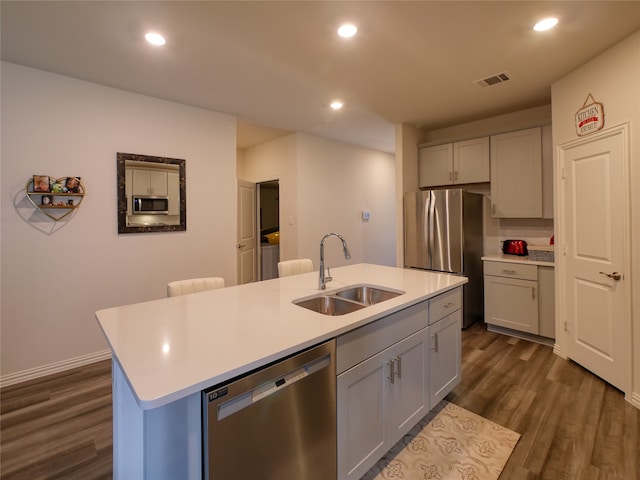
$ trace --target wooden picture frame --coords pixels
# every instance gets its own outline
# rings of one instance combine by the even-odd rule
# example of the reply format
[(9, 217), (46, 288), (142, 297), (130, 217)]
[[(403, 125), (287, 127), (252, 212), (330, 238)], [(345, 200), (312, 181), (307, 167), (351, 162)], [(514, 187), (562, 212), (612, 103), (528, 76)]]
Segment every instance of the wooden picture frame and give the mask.
[(67, 190), (66, 189), (66, 193), (82, 193), (81, 178), (82, 177), (67, 177), (65, 181), (65, 185), (64, 186)]
[(49, 176), (45, 175), (33, 175), (33, 192), (51, 192), (51, 180)]

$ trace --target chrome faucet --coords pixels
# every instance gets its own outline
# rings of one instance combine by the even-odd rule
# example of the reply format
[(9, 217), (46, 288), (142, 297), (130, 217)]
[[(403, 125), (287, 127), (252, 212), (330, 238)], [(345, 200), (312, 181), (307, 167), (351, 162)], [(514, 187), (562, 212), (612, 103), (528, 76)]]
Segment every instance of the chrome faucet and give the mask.
[(336, 236), (342, 241), (342, 245), (345, 259), (350, 259), (351, 257), (347, 243), (343, 236), (337, 233), (327, 233), (322, 239), (320, 243), (320, 254), (319, 277), (319, 290), (326, 290), (326, 283), (332, 280), (329, 269), (327, 267), (328, 275), (325, 275), (324, 257), (324, 240), (331, 236)]

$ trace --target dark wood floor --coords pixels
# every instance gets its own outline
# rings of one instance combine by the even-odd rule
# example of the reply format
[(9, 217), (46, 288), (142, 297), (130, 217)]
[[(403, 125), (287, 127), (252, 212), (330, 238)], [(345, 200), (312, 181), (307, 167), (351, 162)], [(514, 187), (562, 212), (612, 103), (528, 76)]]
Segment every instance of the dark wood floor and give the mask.
[[(463, 381), (446, 399), (519, 433), (521, 437), (501, 476), (501, 480), (530, 480), (537, 479), (560, 480), (640, 480), (640, 411), (626, 402), (620, 392), (575, 364), (555, 356), (549, 347), (485, 331), (481, 325), (477, 324), (463, 332)], [(111, 478), (112, 447), (111, 376), (110, 362), (106, 361), (48, 377), (5, 388), (0, 393), (0, 476), (3, 480), (26, 479), (96, 479)]]
[(71, 479), (110, 479), (112, 475), (112, 409), (111, 386), (111, 362), (107, 360), (39, 379), (3, 388), (0, 395), (0, 478), (4, 480)]
[(446, 398), (458, 405), (521, 434), (520, 439), (501, 475), (502, 480), (531, 480), (535, 479), (562, 480), (640, 480), (640, 410), (625, 401), (622, 393), (573, 362), (562, 359), (553, 353), (551, 347), (488, 332), (479, 323), (463, 332), (463, 382)]

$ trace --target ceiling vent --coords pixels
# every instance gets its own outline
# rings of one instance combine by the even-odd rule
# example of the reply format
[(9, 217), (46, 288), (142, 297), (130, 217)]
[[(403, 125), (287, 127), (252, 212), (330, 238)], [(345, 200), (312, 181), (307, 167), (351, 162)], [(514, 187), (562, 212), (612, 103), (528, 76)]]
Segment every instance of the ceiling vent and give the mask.
[(511, 79), (506, 72), (502, 72), (479, 80), (474, 81), (473, 83), (479, 86), (484, 87), (495, 85), (501, 83), (503, 83)]

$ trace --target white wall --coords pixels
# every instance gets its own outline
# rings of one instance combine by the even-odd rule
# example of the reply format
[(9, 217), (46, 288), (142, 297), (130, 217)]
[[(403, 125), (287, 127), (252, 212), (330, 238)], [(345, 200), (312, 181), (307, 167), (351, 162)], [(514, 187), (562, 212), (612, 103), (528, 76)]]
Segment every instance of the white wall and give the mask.
[(551, 104), (541, 106), (492, 117), (484, 119), (426, 132), (424, 142), (428, 144), (434, 144), (445, 143), (453, 141), (458, 141), (490, 135), (519, 130), (549, 124), (551, 121)]
[[(296, 135), (290, 134), (261, 144), (243, 151), (242, 157), (238, 157), (237, 168), (237, 174), (239, 178), (255, 183), (279, 179), (280, 201), (280, 259), (284, 260), (298, 258), (297, 247), (297, 234), (298, 226), (296, 221), (298, 209), (297, 204), (296, 151)], [(294, 219), (293, 224), (289, 223), (288, 218)]]
[[(256, 182), (279, 178), (280, 182), (281, 259), (311, 258), (317, 270), (319, 259), (319, 244), (323, 235), (330, 232), (340, 233), (347, 239), (352, 255), (351, 261), (344, 260), (338, 239), (329, 239), (326, 243), (326, 259), (330, 267), (361, 262), (395, 265), (395, 176), (394, 157), (389, 154), (328, 140), (305, 134), (296, 133), (276, 139), (245, 151), (238, 168), (238, 176)], [(361, 219), (361, 212), (366, 209), (370, 210), (372, 219), (367, 222)]]
[[(164, 297), (168, 280), (220, 274), (230, 285), (236, 282), (235, 239), (236, 223), (235, 118), (228, 116), (105, 87), (8, 63), (2, 63), (2, 131), (1, 318), (1, 377), (96, 355), (107, 347), (93, 314), (98, 309)], [(187, 232), (118, 235), (116, 208), (116, 155), (118, 151), (186, 159), (187, 201)], [(24, 186), (34, 173), (55, 176), (81, 176), (87, 190), (83, 203), (73, 216), (56, 223), (39, 213), (25, 200)]]
[(640, 160), (640, 30), (626, 39), (552, 85), (553, 125), (554, 146), (578, 139), (575, 128), (575, 114), (582, 106), (589, 93), (599, 102), (603, 104), (605, 116), (605, 128), (629, 122), (630, 132), (630, 165), (629, 186), (631, 195), (630, 236), (627, 240), (631, 248), (631, 272), (625, 276), (631, 283), (632, 301), (632, 338), (633, 402), (640, 407)]
[[(342, 234), (348, 241), (352, 256), (351, 260), (345, 260), (339, 240), (335, 238), (328, 239), (325, 245), (325, 259), (329, 267), (364, 262), (394, 266), (395, 262), (396, 237), (395, 232), (395, 174), (394, 157), (390, 154), (327, 140), (303, 134), (296, 134), (298, 138), (298, 251), (301, 257), (313, 259), (317, 269), (320, 241), (326, 233), (335, 232)], [(372, 215), (369, 221), (362, 220), (362, 210), (369, 210)]]
[(426, 134), (422, 131), (410, 125), (404, 124), (398, 124), (395, 129), (396, 143), (396, 236), (397, 240), (396, 251), (396, 266), (400, 267), (404, 267), (404, 193), (418, 190), (418, 146), (423, 140)]

